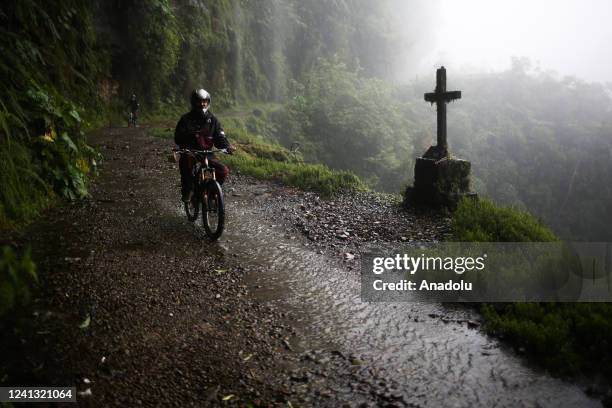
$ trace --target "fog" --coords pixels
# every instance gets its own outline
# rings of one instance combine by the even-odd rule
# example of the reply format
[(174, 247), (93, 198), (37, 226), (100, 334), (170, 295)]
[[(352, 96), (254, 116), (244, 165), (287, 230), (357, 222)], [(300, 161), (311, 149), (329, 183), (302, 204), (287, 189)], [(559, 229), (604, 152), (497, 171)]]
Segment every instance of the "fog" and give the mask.
[(612, 80), (612, 0), (535, 0), (411, 0), (407, 1), (397, 0), (395, 5), (404, 41), (402, 45), (404, 60), (402, 64), (403, 70), (397, 71), (398, 79), (412, 79), (416, 75), (430, 75), (437, 66), (444, 65), (455, 71), (471, 72), (504, 70), (510, 66), (512, 57), (527, 57), (532, 63), (532, 67), (545, 71), (555, 71), (562, 76), (570, 75), (589, 81), (607, 82)]

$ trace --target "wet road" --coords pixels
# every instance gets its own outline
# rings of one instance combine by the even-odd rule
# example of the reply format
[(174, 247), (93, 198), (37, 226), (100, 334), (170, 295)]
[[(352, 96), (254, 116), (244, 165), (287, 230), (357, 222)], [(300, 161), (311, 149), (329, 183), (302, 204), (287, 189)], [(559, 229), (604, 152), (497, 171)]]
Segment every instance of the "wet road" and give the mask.
[(464, 407), (473, 406), (494, 407), (600, 407), (600, 401), (587, 396), (580, 386), (552, 378), (540, 369), (528, 366), (528, 361), (466, 322), (479, 320), (478, 315), (470, 309), (423, 302), (397, 303), (367, 303), (360, 301), (359, 265), (349, 270), (340, 258), (318, 250), (313, 243), (287, 232), (287, 226), (271, 212), (266, 213), (267, 203), (275, 198), (260, 186), (252, 186), (235, 197), (228, 193), (228, 223), (226, 232), (219, 242), (220, 249), (237, 255), (242, 262), (250, 266), (248, 280), (252, 297), (290, 311), (295, 319), (292, 323), (298, 331), (292, 342), (296, 350), (340, 350), (352, 363), (368, 368), (369, 372), (393, 385), (393, 393), (398, 396), (393, 404), (429, 407)]
[[(168, 142), (146, 136), (142, 130), (122, 130), (100, 134), (95, 140), (105, 153), (105, 165), (89, 200), (58, 211), (40, 233), (32, 234), (48, 281), (49, 295), (40, 306), (48, 318), (54, 341), (41, 338), (32, 347), (41, 351), (32, 367), (45, 367), (42, 383), (78, 384), (84, 390), (83, 376), (93, 381), (93, 397), (83, 397), (79, 402), (85, 406), (246, 406), (290, 406), (535, 407), (596, 407), (602, 404), (586, 395), (580, 386), (554, 379), (466, 322), (478, 320), (478, 316), (468, 309), (429, 303), (364, 303), (360, 301), (359, 265), (342, 261), (343, 242), (332, 250), (296, 232), (295, 220), (282, 216), (282, 207), (298, 207), (303, 214), (304, 195), (283, 188), (238, 177), (226, 184), (227, 224), (223, 237), (216, 244), (204, 240), (200, 230), (187, 221), (179, 205), (176, 167), (166, 162)], [(430, 222), (415, 218), (410, 221), (416, 236), (422, 235)], [(88, 330), (78, 328), (87, 312), (92, 316)], [(340, 216), (345, 219), (359, 219), (353, 208)], [(43, 255), (43, 242), (52, 242), (54, 247)]]

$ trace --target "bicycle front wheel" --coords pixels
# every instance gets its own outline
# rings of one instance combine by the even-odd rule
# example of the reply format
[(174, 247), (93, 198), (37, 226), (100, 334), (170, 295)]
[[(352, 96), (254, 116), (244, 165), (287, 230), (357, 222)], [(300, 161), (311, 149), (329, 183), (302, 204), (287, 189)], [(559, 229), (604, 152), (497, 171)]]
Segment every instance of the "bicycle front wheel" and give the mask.
[(205, 188), (202, 201), (202, 220), (203, 226), (208, 237), (214, 240), (218, 239), (222, 234), (224, 226), (224, 202), (222, 189), (217, 181), (210, 180)]
[(200, 206), (200, 201), (196, 194), (193, 194), (192, 199), (188, 202), (184, 203), (184, 207), (186, 215), (189, 221), (194, 222), (198, 217), (199, 210)]

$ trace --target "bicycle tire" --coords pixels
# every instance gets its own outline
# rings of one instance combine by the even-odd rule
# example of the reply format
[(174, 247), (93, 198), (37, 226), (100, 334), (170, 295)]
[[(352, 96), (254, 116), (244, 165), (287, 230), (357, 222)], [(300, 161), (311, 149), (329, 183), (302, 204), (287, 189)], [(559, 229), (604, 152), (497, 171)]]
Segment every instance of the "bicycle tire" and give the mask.
[(184, 203), (184, 207), (187, 218), (189, 221), (194, 222), (198, 217), (200, 205), (200, 201), (197, 196), (198, 195), (194, 194), (191, 201), (187, 203)]
[(210, 180), (207, 184), (202, 197), (202, 224), (207, 235), (210, 239), (215, 240), (219, 238), (223, 232), (224, 226), (225, 211), (224, 210), (224, 199), (222, 189), (218, 182), (214, 180)]

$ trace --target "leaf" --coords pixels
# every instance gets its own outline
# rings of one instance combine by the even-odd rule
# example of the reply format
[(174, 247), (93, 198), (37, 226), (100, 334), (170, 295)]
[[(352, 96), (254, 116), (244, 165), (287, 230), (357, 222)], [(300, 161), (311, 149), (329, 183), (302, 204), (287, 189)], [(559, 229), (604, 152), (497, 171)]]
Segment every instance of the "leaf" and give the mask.
[(80, 330), (81, 329), (85, 329), (89, 327), (91, 320), (91, 316), (88, 314), (84, 321), (79, 325)]
[(80, 116), (78, 112), (77, 111), (73, 109), (74, 110), (70, 110), (69, 115), (76, 120), (76, 121), (80, 123), (82, 121)]
[(78, 147), (74, 143), (71, 138), (66, 134), (68, 133), (64, 133), (61, 135), (61, 139), (66, 143), (69, 148), (75, 152), (78, 152)]
[(224, 401), (228, 401), (236, 396), (232, 394), (230, 394), (228, 395), (223, 397), (222, 400)]

